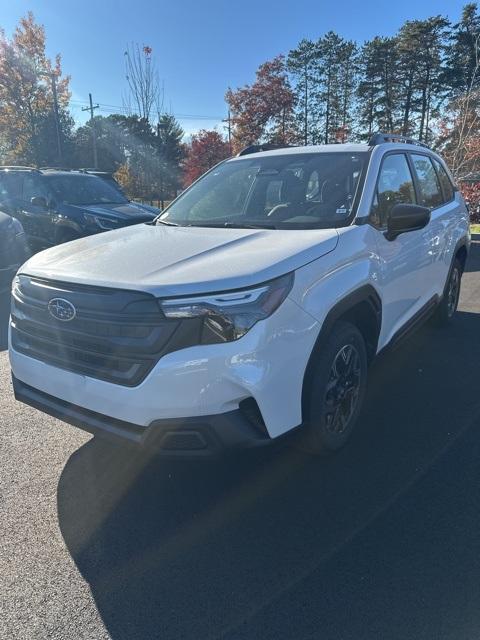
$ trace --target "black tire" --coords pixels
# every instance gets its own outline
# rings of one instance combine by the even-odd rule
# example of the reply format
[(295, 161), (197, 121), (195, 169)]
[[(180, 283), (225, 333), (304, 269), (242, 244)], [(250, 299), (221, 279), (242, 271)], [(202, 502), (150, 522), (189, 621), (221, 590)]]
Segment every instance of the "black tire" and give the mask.
[(356, 326), (347, 322), (338, 322), (319, 351), (309, 373), (304, 404), (305, 423), (300, 434), (298, 443), (301, 449), (313, 454), (326, 453), (338, 450), (346, 443), (352, 432), (361, 410), (367, 386), (367, 376), (368, 368), (366, 348), (364, 338)]
[(452, 320), (457, 309), (459, 300), (463, 270), (462, 264), (458, 258), (455, 258), (445, 288), (442, 300), (437, 308), (434, 319), (437, 326), (447, 326)]

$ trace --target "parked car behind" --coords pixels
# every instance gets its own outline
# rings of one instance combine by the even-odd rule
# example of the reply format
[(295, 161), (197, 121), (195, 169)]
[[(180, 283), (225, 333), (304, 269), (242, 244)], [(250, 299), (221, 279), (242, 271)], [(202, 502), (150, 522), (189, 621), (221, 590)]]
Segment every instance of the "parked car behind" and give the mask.
[(12, 217), (0, 212), (0, 347), (4, 346), (8, 323), (8, 319), (10, 304), (10, 298), (11, 284), (14, 276), (18, 269), (30, 256), (30, 252), (24, 231), (20, 222)]
[(148, 211), (132, 202), (121, 192), (99, 177), (78, 171), (47, 169), (40, 170), (27, 167), (0, 167), (0, 209), (19, 220), (23, 226), (31, 249), (35, 252), (71, 240), (105, 231), (140, 223), (151, 222), (160, 211)]
[[(125, 196), (125, 193), (121, 184), (116, 180), (114, 176), (111, 172), (99, 171), (98, 170), (85, 168), (79, 170), (91, 175), (95, 175), (105, 180), (109, 184), (118, 190), (121, 194)], [(151, 205), (146, 204), (138, 202), (134, 202), (135, 206), (137, 206), (144, 210), (157, 216), (160, 214), (161, 210)]]

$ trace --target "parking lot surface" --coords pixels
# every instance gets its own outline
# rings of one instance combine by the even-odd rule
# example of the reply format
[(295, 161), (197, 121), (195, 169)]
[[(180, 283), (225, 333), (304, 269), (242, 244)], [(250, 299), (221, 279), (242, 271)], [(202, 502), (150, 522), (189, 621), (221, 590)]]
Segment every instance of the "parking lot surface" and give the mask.
[(108, 444), (13, 401), (6, 351), (0, 353), (0, 638), (148, 639), (314, 639), (478, 639), (480, 624), (480, 240), (477, 236), (464, 277), (460, 308), (452, 327), (440, 330), (427, 325), (393, 351), (379, 358), (372, 368), (370, 386), (360, 425), (348, 446), (332, 458), (318, 459), (283, 446), (216, 459), (191, 461), (153, 458)]

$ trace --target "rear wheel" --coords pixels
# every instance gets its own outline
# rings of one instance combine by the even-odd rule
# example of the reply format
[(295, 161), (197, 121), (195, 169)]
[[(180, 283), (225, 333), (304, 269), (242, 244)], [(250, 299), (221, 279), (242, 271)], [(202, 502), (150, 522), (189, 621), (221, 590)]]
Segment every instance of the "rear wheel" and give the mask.
[(439, 305), (435, 315), (436, 323), (441, 326), (449, 325), (457, 309), (460, 295), (461, 281), (463, 270), (460, 260), (456, 258), (453, 264), (448, 281), (446, 285), (442, 300)]
[(360, 412), (364, 398), (367, 384), (367, 358), (365, 342), (361, 333), (353, 324), (341, 322), (335, 326), (316, 359), (312, 369), (307, 393), (305, 410), (306, 421), (299, 443), (301, 448), (312, 453), (335, 451), (345, 444), (352, 432)]

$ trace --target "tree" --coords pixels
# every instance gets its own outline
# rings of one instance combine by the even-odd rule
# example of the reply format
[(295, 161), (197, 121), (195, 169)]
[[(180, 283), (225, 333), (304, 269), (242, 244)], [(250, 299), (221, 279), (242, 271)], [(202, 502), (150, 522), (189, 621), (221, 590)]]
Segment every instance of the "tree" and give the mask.
[(107, 117), (97, 116), (76, 130), (73, 139), (72, 167), (88, 167), (92, 165), (92, 144), (91, 127), (95, 126), (97, 141), (97, 147), (98, 169), (105, 171), (113, 172), (126, 161), (125, 151), (131, 147), (132, 140), (128, 141), (128, 126), (120, 126), (119, 121), (123, 116), (112, 115)]
[(196, 134), (192, 136), (191, 141), (187, 148), (187, 153), (184, 165), (184, 186), (188, 186), (209, 169), (230, 156), (230, 149), (228, 143), (217, 130), (201, 130)]
[(0, 134), (4, 162), (43, 165), (58, 162), (56, 146), (52, 144), (52, 127), (56, 127), (51, 79), (51, 75), (55, 73), (59, 108), (60, 139), (63, 146), (69, 143), (73, 122), (67, 111), (69, 99), (69, 77), (62, 77), (61, 60), (60, 54), (56, 56), (54, 63), (45, 54), (46, 37), (44, 27), (35, 22), (34, 15), (30, 12), (21, 19), (11, 39), (6, 38), (4, 31), (0, 31)]
[(463, 9), (461, 20), (455, 24), (449, 36), (445, 64), (445, 73), (442, 80), (449, 89), (451, 97), (458, 95), (479, 84), (480, 80), (477, 73), (478, 59), (478, 48), (480, 37), (480, 17), (478, 13), (477, 3), (468, 3)]
[(436, 16), (425, 20), (417, 20), (407, 21), (401, 28), (397, 38), (398, 60), (398, 69), (401, 89), (399, 98), (402, 105), (402, 118), (401, 131), (403, 135), (416, 134), (420, 140), (428, 137), (433, 95), (437, 97), (437, 108), (441, 101), (441, 88), (440, 79), (442, 75), (442, 65), (445, 31), (450, 22), (441, 16)]
[(445, 73), (443, 79), (449, 90), (450, 99), (444, 112), (440, 128), (440, 133), (437, 145), (446, 158), (455, 177), (459, 179), (467, 174), (480, 171), (480, 17), (478, 16), (476, 4), (469, 4), (464, 8), (461, 21), (455, 25), (449, 39), (451, 44), (447, 56)]
[(170, 198), (175, 196), (182, 183), (182, 172), (181, 165), (185, 155), (185, 148), (182, 142), (184, 132), (174, 116), (170, 114), (165, 114), (160, 117), (157, 127), (157, 156), (160, 164), (159, 185), (161, 199)]
[(271, 61), (263, 63), (257, 70), (255, 82), (251, 85), (246, 85), (234, 91), (229, 89), (226, 94), (226, 100), (232, 113), (234, 125), (233, 132), (233, 142), (236, 149), (260, 142), (269, 142), (279, 144), (285, 144), (296, 138), (296, 134), (293, 124), (293, 118), (295, 98), (288, 79), (284, 57), (279, 55)]
[(318, 40), (317, 76), (320, 80), (316, 98), (323, 106), (324, 120), (322, 141), (326, 144), (337, 140), (339, 132), (343, 132), (342, 137), (346, 134), (351, 118), (352, 99), (356, 76), (354, 59), (356, 51), (355, 43), (346, 41), (337, 34), (331, 31)]
[(398, 112), (395, 106), (398, 102), (399, 86), (397, 78), (398, 66), (397, 43), (396, 38), (389, 38), (375, 37), (374, 39), (365, 43), (362, 48), (359, 55), (359, 82), (357, 90), (357, 98), (359, 103), (358, 116), (361, 131), (360, 136), (369, 138), (375, 130), (395, 131), (398, 126)]
[(124, 101), (128, 112), (133, 115), (135, 113), (150, 123), (154, 109), (159, 115), (163, 110), (163, 96), (159, 84), (158, 75), (154, 61), (152, 58), (152, 48), (148, 46), (141, 46), (138, 44), (131, 44), (124, 53), (125, 63), (126, 78), (129, 90), (127, 95)]
[(295, 115), (299, 136), (302, 140), (304, 145), (315, 143), (318, 138), (318, 129), (321, 115), (318, 110), (318, 103), (315, 90), (318, 84), (317, 74), (318, 70), (317, 62), (318, 54), (318, 45), (311, 40), (303, 39), (296, 48), (289, 51), (286, 63), (286, 67), (293, 81), (296, 108)]

